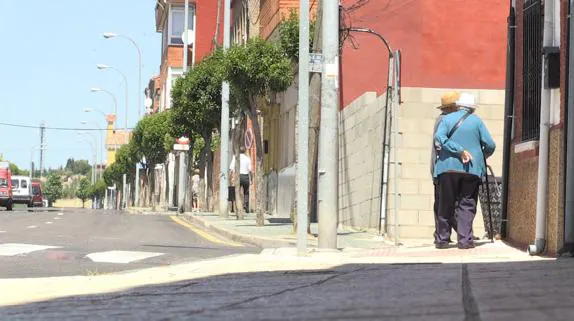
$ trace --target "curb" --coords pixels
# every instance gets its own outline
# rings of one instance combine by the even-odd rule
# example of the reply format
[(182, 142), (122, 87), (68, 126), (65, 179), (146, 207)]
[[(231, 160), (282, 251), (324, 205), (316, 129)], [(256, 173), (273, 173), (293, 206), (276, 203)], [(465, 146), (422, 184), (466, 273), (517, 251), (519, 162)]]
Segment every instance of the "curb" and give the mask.
[(233, 241), (253, 245), (262, 248), (275, 248), (292, 247), (296, 246), (296, 241), (281, 240), (244, 234), (239, 233), (219, 227), (200, 218), (191, 214), (185, 213), (182, 215), (178, 215), (178, 216), (208, 232), (220, 235)]

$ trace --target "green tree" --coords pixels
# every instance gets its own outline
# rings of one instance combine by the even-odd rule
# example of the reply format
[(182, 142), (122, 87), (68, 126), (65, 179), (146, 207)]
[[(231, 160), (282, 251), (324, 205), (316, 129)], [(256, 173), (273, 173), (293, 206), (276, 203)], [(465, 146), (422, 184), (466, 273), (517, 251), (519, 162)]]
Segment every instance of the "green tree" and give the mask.
[(20, 175), (27, 176), (29, 175), (29, 171), (28, 170), (24, 170), (20, 169), (17, 165), (13, 163), (9, 163), (9, 167), (12, 174), (13, 175)]
[(263, 179), (263, 146), (260, 126), (258, 116), (258, 111), (260, 107), (259, 103), (263, 101), (272, 101), (275, 93), (286, 91), (292, 83), (294, 78), (291, 61), (278, 45), (258, 38), (249, 40), (245, 46), (232, 46), (226, 54), (226, 77), (232, 88), (237, 101), (240, 102), (240, 106), (250, 119), (253, 126), (257, 153), (256, 187), (257, 191), (257, 224), (261, 226), (264, 222), (264, 209), (265, 197)]
[[(211, 176), (213, 164), (212, 158), (213, 132), (220, 127), (221, 113), (221, 84), (224, 79), (225, 70), (224, 55), (222, 51), (218, 49), (201, 61), (183, 77), (176, 82), (172, 92), (173, 107), (170, 114), (170, 121), (171, 125), (170, 132), (172, 137), (185, 136), (191, 138), (191, 151), (195, 152), (197, 147), (202, 146), (197, 154), (191, 154), (199, 158), (199, 166), (203, 169), (207, 165), (208, 176)], [(208, 193), (211, 197), (213, 186), (212, 180), (207, 180)]]
[(145, 156), (147, 165), (150, 170), (148, 176), (148, 183), (151, 193), (149, 193), (150, 202), (153, 206), (153, 196), (155, 189), (154, 183), (155, 179), (154, 171), (155, 165), (164, 163), (168, 154), (172, 147), (175, 141), (170, 135), (170, 126), (169, 122), (170, 116), (170, 111), (154, 114), (146, 117), (139, 121), (134, 130), (133, 139), (133, 144), (130, 155), (133, 165), (135, 161)]
[(79, 182), (79, 184), (78, 188), (76, 192), (76, 197), (79, 198), (82, 202), (82, 208), (86, 207), (85, 206), (85, 201), (90, 198), (90, 184), (89, 180), (85, 177), (82, 177)]
[[(286, 56), (290, 58), (294, 64), (298, 64), (299, 54), (299, 16), (296, 10), (292, 9), (288, 17), (283, 19), (279, 26), (280, 46), (284, 52)], [(315, 31), (315, 20), (310, 21), (310, 35), (309, 39), (310, 47), (310, 52), (312, 52)]]
[(53, 202), (62, 197), (63, 188), (61, 180), (61, 176), (53, 172), (48, 175), (47, 180), (45, 184), (44, 193), (48, 200), (50, 207)]
[(96, 183), (90, 186), (90, 197), (94, 198), (94, 197), (101, 200), (105, 195), (107, 187), (106, 183), (102, 180), (98, 180)]

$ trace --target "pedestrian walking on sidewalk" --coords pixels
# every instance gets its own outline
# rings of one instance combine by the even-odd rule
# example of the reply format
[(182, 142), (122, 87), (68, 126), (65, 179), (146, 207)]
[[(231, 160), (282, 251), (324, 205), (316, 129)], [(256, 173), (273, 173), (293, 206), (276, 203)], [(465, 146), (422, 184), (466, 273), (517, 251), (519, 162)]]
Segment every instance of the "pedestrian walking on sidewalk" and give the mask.
[(463, 92), (455, 103), (460, 107), (464, 107), (443, 117), (436, 131), (434, 138), (440, 146), (434, 170), (434, 176), (438, 178), (439, 192), (439, 201), (436, 230), (438, 235), (435, 241), (437, 248), (447, 248), (451, 233), (452, 227), (451, 223), (453, 214), (456, 218), (457, 236), (457, 244), (460, 249), (466, 249), (474, 247), (473, 222), (477, 209), (478, 192), (482, 177), (487, 173), (483, 157), (489, 157), (494, 153), (496, 145), (484, 123), (477, 115), (468, 111), (467, 108), (476, 109), (475, 99), (473, 95)]
[[(435, 230), (434, 234), (435, 244), (437, 241), (437, 232), (436, 228), (438, 224), (439, 190), (438, 179), (434, 174), (435, 165), (438, 159), (438, 151), (441, 147), (439, 142), (435, 141), (434, 136), (443, 117), (458, 110), (456, 103), (460, 96), (458, 92), (449, 92), (441, 97), (441, 105), (437, 107), (442, 113), (437, 117), (434, 125), (432, 145), (431, 149), (430, 172), (433, 178), (434, 194), (434, 201), (433, 208), (435, 223)], [(449, 223), (456, 232), (456, 220), (453, 213)]]
[(200, 180), (201, 180), (200, 176), (200, 172), (199, 168), (194, 170), (194, 174), (192, 177), (192, 211), (197, 211), (199, 210), (198, 203), (198, 197), (200, 190)]
[[(239, 182), (243, 193), (244, 199), (244, 209), (246, 213), (249, 213), (249, 191), (252, 179), (252, 174), (251, 159), (246, 153), (245, 147), (241, 146), (240, 149), (240, 157), (239, 161), (240, 165), (239, 172), (240, 176)], [(234, 155), (231, 162), (230, 167), (230, 171), (234, 174), (235, 166), (235, 155)]]

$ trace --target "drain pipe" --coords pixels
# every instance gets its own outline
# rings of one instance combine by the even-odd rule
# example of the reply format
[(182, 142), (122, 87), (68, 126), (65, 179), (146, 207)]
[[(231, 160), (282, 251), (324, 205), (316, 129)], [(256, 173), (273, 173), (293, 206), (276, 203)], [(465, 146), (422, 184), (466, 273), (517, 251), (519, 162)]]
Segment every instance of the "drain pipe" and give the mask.
[(507, 237), (507, 219), (509, 172), (512, 135), (514, 108), (514, 104), (515, 64), (515, 41), (516, 19), (515, 14), (516, 0), (510, 0), (510, 10), (508, 20), (508, 34), (507, 57), (506, 91), (505, 96), (504, 127), (503, 150), (502, 188), (502, 223), (500, 232), (503, 237)]
[(570, 53), (574, 51), (574, 42), (571, 38), (574, 34), (574, 24), (572, 24), (570, 16), (574, 10), (574, 1), (570, 1), (569, 5), (568, 24), (568, 45), (567, 64), (568, 68), (566, 81), (568, 82), (566, 93), (567, 91), (566, 126), (566, 142), (565, 146), (566, 150), (565, 198), (564, 245), (562, 249), (557, 253), (560, 255), (566, 253), (574, 256), (574, 146), (574, 96), (570, 93), (574, 93), (574, 79), (569, 79), (574, 76), (574, 59), (570, 59)]
[[(530, 255), (537, 255), (544, 252), (546, 245), (546, 234), (547, 226), (546, 215), (547, 205), (548, 169), (549, 147), (550, 114), (551, 102), (551, 93), (545, 81), (547, 72), (545, 67), (548, 62), (548, 58), (546, 54), (542, 54), (542, 61), (543, 65), (542, 70), (541, 103), (540, 120), (539, 154), (537, 188), (536, 219), (535, 242), (527, 248)], [(543, 48), (553, 47), (554, 43), (554, 9), (556, 5), (556, 0), (552, 0), (544, 2), (543, 46)]]

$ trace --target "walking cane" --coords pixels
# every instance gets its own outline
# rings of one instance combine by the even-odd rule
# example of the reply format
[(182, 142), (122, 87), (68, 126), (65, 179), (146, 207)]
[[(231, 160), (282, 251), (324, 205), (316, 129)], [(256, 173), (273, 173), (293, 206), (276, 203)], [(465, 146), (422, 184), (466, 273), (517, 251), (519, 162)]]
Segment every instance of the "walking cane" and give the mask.
[(491, 242), (492, 243), (494, 243), (494, 232), (493, 227), (492, 212), (491, 207), (490, 188), (488, 176), (488, 166), (486, 161), (486, 157), (483, 152), (483, 158), (485, 166), (486, 176), (486, 183), (487, 203), (489, 219), (489, 234)]

